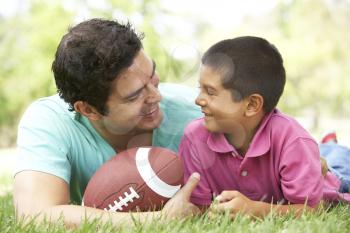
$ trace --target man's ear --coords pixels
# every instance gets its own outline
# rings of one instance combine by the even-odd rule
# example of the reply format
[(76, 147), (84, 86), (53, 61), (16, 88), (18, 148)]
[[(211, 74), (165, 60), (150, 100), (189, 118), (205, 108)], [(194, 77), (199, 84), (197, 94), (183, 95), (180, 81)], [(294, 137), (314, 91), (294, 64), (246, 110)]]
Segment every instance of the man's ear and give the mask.
[(259, 94), (253, 94), (248, 97), (247, 98), (246, 116), (252, 116), (256, 115), (262, 111), (263, 111), (264, 100), (262, 96)]
[(76, 112), (78, 112), (86, 117), (90, 120), (94, 121), (99, 120), (102, 116), (95, 108), (86, 102), (84, 101), (76, 101), (74, 104), (74, 108)]

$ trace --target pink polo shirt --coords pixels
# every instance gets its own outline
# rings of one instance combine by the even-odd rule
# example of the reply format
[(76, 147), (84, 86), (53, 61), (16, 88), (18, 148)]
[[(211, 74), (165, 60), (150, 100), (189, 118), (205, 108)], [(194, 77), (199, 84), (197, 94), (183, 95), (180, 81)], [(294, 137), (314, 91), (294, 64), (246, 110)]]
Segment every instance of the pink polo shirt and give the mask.
[[(179, 153), (184, 163), (185, 182), (194, 171), (201, 174), (200, 183), (192, 193), (191, 200), (194, 204), (203, 205), (211, 204), (213, 197), (218, 195), (225, 190), (237, 190), (251, 199), (272, 203), (286, 204), (289, 202), (293, 204), (303, 204), (307, 201), (308, 206), (316, 206), (322, 198), (324, 181), (321, 172), (320, 158), (318, 145), (304, 128), (295, 120), (283, 114), (276, 109), (264, 118), (250, 145), (245, 157), (240, 156), (233, 146), (229, 144), (223, 133), (211, 133), (205, 129), (203, 118), (192, 121), (186, 128), (179, 149)], [(339, 183), (327, 186), (339, 190)]]

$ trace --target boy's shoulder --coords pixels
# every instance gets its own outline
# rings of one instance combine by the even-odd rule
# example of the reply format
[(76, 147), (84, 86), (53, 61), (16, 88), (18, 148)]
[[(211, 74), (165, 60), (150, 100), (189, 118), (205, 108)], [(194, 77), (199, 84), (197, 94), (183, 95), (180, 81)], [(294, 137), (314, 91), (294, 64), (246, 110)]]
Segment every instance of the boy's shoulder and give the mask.
[(267, 125), (272, 135), (275, 135), (280, 138), (281, 137), (287, 137), (291, 140), (298, 138), (308, 138), (312, 140), (314, 140), (312, 136), (310, 134), (295, 118), (288, 115), (279, 111), (279, 110), (275, 109), (268, 117)]

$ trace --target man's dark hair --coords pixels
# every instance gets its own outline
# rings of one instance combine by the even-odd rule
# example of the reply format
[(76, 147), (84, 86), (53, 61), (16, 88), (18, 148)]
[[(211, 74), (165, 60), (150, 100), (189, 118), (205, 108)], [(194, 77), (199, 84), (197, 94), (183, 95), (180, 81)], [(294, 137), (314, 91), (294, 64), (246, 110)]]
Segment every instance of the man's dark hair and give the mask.
[(144, 35), (137, 35), (129, 23), (124, 25), (115, 21), (100, 19), (92, 19), (83, 22), (69, 29), (67, 34), (64, 35), (57, 49), (52, 66), (52, 70), (54, 74), (55, 80), (59, 95), (70, 105), (69, 111), (75, 110), (73, 106), (76, 101), (85, 101), (96, 108), (102, 114), (107, 114), (106, 102), (111, 92), (111, 84), (120, 73), (123, 70), (131, 65), (135, 56), (139, 52), (142, 47), (141, 41)]
[(202, 64), (207, 65), (211, 67), (222, 74), (222, 81), (223, 87), (232, 91), (232, 96), (234, 101), (240, 101), (244, 98), (254, 93), (259, 94), (263, 97), (264, 101), (263, 110), (267, 113), (274, 109), (278, 103), (279, 99), (283, 92), (286, 78), (285, 70), (283, 64), (283, 60), (276, 47), (263, 38), (249, 36), (245, 36), (232, 39), (224, 40), (215, 44), (206, 51), (202, 58)]

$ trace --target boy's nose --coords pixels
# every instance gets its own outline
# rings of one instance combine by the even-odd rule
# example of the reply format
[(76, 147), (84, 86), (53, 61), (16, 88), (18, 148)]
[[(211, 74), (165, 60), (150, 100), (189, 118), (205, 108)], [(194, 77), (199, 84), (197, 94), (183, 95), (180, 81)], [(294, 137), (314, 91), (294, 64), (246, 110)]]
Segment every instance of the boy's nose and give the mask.
[(207, 103), (205, 99), (201, 98), (200, 94), (196, 99), (195, 102), (195, 104), (202, 107), (207, 105)]

